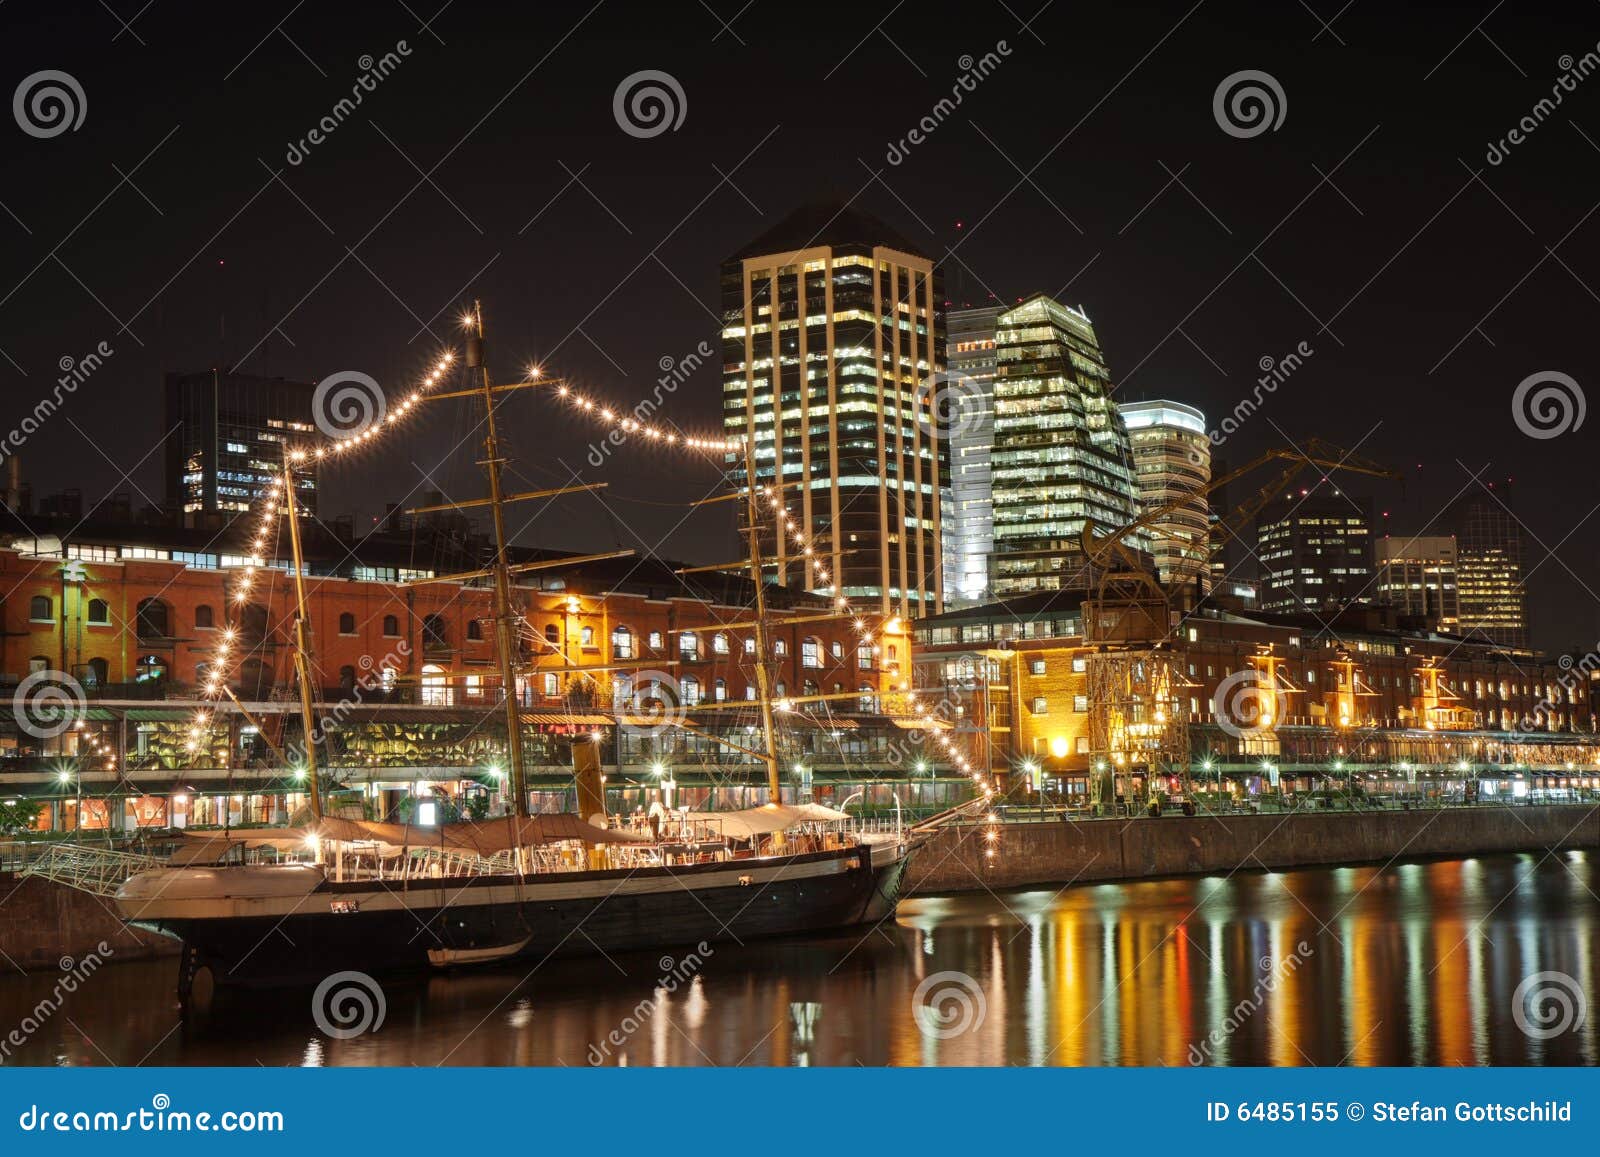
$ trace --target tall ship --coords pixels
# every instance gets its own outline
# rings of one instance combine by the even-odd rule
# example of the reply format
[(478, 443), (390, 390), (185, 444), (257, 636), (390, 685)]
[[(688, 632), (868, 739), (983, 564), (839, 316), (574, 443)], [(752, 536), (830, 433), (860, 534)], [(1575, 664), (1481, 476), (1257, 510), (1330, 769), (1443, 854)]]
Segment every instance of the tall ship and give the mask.
[[(188, 1001), (208, 1001), (219, 988), (310, 983), (344, 969), (379, 974), (673, 947), (843, 928), (892, 918), (910, 859), (937, 823), (986, 804), (986, 794), (922, 825), (885, 824), (874, 830), (841, 811), (786, 795), (780, 769), (779, 718), (795, 707), (773, 687), (767, 661), (770, 624), (759, 531), (788, 521), (779, 492), (758, 486), (752, 445), (729, 442), (720, 449), (745, 456), (744, 486), (710, 501), (741, 501), (754, 603), (745, 627), (753, 632), (755, 697), (737, 743), (704, 730), (699, 733), (765, 767), (766, 803), (729, 812), (673, 808), (670, 790), (652, 802), (648, 814), (608, 815), (599, 729), (570, 735), (575, 811), (532, 814), (524, 770), (518, 644), (525, 628), (513, 576), (527, 568), (511, 563), (502, 507), (522, 497), (547, 497), (591, 487), (507, 495), (502, 484), (503, 453), (495, 409), (502, 391), (552, 385), (548, 380), (495, 384), (486, 362), (482, 308), (475, 304), (465, 318), (467, 387), (407, 398), (400, 409), (447, 397), (481, 399), (487, 497), (452, 506), (486, 508), (493, 526), (493, 556), (487, 568), (454, 578), (492, 583), (494, 644), (501, 691), (483, 710), (505, 715), (506, 814), (468, 822), (389, 822), (333, 805), (319, 763), (319, 715), (307, 599), (294, 469), (343, 446), (285, 447), (281, 478), (262, 499), (257, 544), (284, 528), (292, 551), (295, 606), (293, 647), (303, 740), (298, 750), (273, 752), (305, 782), (305, 808), (290, 826), (191, 833), (166, 863), (133, 874), (115, 891), (115, 904), (129, 923), (182, 941), (179, 993)], [(213, 696), (232, 695), (220, 663), (208, 689)], [(836, 618), (855, 614), (841, 597), (829, 610)], [(669, 725), (698, 729), (685, 717)]]

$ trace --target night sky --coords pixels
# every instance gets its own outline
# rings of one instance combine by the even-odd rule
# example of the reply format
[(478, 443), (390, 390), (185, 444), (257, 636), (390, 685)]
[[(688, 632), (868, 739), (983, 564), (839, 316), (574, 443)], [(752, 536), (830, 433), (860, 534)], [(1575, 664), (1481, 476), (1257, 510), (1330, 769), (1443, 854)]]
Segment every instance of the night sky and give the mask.
[[(43, 69), (69, 73), (85, 94), (80, 126), (40, 139), (6, 118), (0, 188), (0, 432), (14, 427), (55, 384), (58, 363), (108, 343), (115, 353), (19, 451), (36, 496), (69, 487), (161, 502), (161, 374), (221, 365), (309, 380), (357, 369), (400, 391), (457, 332), (461, 304), (483, 298), (496, 372), (507, 378), (534, 360), (623, 406), (650, 394), (662, 363), (718, 341), (718, 261), (805, 201), (837, 196), (885, 219), (942, 263), (955, 305), (1049, 291), (1089, 312), (1123, 398), (1170, 397), (1200, 405), (1216, 423), (1255, 387), (1259, 363), (1306, 344), (1314, 353), (1217, 452), (1233, 464), (1312, 433), (1406, 472), (1407, 483), (1362, 485), (1393, 533), (1418, 533), (1457, 495), (1514, 477), (1512, 505), (1527, 527), (1534, 643), (1591, 648), (1600, 629), (1594, 437), (1600, 417), (1553, 438), (1530, 438), (1513, 422), (1512, 394), (1529, 375), (1556, 370), (1591, 388), (1600, 311), (1600, 73), (1574, 80), (1548, 115), (1532, 112), (1600, 41), (1600, 5), (1273, 4), (863, 3), (449, 4), (187, 5), (165, 0), (67, 4), (12, 0), (0, 7), (0, 77), (8, 94)], [(516, 512), (525, 544), (596, 550), (621, 545), (704, 562), (735, 557), (726, 506), (682, 519), (681, 504), (715, 488), (718, 470), (684, 456), (625, 445), (601, 471), (584, 460), (602, 430), (531, 390), (505, 405), (517, 488), (604, 477), (611, 491)], [(326, 476), (322, 515), (371, 515), (423, 485), (463, 499), (483, 488), (472, 453), (452, 450), (476, 420), (468, 404), (443, 403), (380, 450)], [(650, 137), (629, 135), (612, 113), (618, 84), (643, 69), (670, 73), (685, 94), (681, 125)], [(1212, 109), (1219, 84), (1243, 69), (1269, 73), (1284, 93), (1282, 123), (1253, 136), (1225, 133)], [(717, 429), (720, 373), (715, 359), (668, 398), (662, 414), (691, 432)], [(407, 56), (322, 143), (287, 157), (378, 57), (405, 41)], [(897, 165), (889, 153), (987, 52), (1001, 62)], [(1491, 165), (1488, 148), (1535, 114), (1534, 129)]]

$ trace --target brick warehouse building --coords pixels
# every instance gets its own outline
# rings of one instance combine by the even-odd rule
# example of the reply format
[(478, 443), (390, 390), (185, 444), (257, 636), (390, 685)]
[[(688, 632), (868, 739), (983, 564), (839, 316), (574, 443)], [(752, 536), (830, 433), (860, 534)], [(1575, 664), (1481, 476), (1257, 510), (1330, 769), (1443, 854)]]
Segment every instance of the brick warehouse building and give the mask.
[[(86, 727), (42, 740), (6, 711), (0, 719), (0, 795), (46, 800), (38, 826), (112, 828), (171, 822), (267, 822), (292, 812), (299, 796), (263, 744), (291, 745), (300, 735), (292, 678), (293, 580), (281, 564), (259, 571), (248, 604), (230, 604), (232, 575), (243, 560), (212, 551), (192, 532), (125, 526), (75, 534), (66, 545), (46, 535), (18, 541), (0, 553), (0, 679), (14, 688), (35, 671), (66, 672), (83, 688)], [(756, 722), (749, 582), (736, 576), (701, 576), (693, 587), (659, 560), (611, 559), (555, 567), (528, 575), (516, 593), (523, 609), (520, 699), (528, 732), (529, 779), (541, 808), (562, 807), (570, 784), (569, 755), (561, 738), (575, 729), (602, 731), (618, 808), (637, 805), (662, 769), (688, 801), (752, 801), (764, 779), (757, 764), (698, 734), (658, 725), (662, 710), (678, 710), (703, 731), (729, 735)], [(443, 782), (458, 796), (503, 782), (498, 673), (493, 656), (492, 592), (484, 586), (428, 581), (435, 571), (382, 546), (322, 542), (309, 558), (308, 593), (319, 702), (338, 704), (330, 747), (318, 754), (335, 783), (355, 783), (386, 812), (413, 779)], [(860, 790), (869, 806), (892, 806), (903, 768), (925, 757), (909, 748), (901, 722), (883, 714), (880, 690), (906, 678), (910, 639), (898, 634), (863, 640), (850, 620), (825, 617), (827, 601), (777, 590), (770, 665), (776, 693), (795, 701), (785, 716), (782, 755), (799, 792), (839, 801)], [(230, 683), (266, 736), (224, 699), (214, 708), (216, 725), (196, 751), (184, 739), (217, 639), (232, 622), (245, 652)], [(901, 799), (927, 808), (957, 797), (966, 780), (937, 767)], [(220, 804), (209, 789), (246, 787)]]
[[(1150, 704), (1147, 724), (1188, 727), (1192, 779), (1248, 790), (1281, 786), (1292, 792), (1358, 776), (1379, 790), (1457, 793), (1592, 791), (1600, 787), (1600, 745), (1590, 693), (1590, 665), (1415, 628), (1386, 608), (1362, 607), (1327, 616), (1257, 613), (1216, 594), (1179, 618), (1168, 643), (1179, 679), (1167, 704)], [(921, 620), (914, 624), (914, 677), (926, 700), (939, 701), (969, 745), (968, 756), (1018, 787), (1023, 776), (1072, 796), (1088, 794), (1090, 777), (1107, 754), (1093, 751), (1089, 690), (1090, 647), (1083, 639), (1080, 592), (1043, 593)], [(1273, 726), (1259, 730), (1238, 727), (1229, 698), (1247, 672), (1275, 690)], [(1118, 791), (1140, 794), (1153, 776), (1176, 770), (1119, 767)]]

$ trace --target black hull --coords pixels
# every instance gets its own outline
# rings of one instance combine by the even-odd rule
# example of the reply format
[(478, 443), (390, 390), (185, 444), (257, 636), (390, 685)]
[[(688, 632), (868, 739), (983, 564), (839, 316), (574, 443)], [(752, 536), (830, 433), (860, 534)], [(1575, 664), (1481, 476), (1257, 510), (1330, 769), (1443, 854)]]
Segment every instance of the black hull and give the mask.
[[(501, 899), (507, 885), (493, 878), (412, 882), (405, 887), (403, 905), (377, 910), (375, 899), (392, 903), (400, 884), (378, 894), (371, 884), (323, 884), (291, 913), (210, 918), (136, 917), (132, 923), (185, 942), (185, 981), (204, 968), (218, 987), (311, 984), (337, 972), (351, 970), (376, 975), (443, 968), (429, 950), (477, 951), (503, 949), (493, 960), (450, 967), (475, 967), (483, 963), (520, 963), (525, 967), (553, 959), (646, 950), (692, 950), (696, 945), (837, 929), (882, 920), (894, 912), (910, 850), (888, 856), (863, 848), (762, 862), (782, 866), (777, 878), (729, 887), (752, 868), (749, 861), (625, 872), (565, 873), (528, 879), (518, 900)], [(661, 890), (628, 893), (618, 885), (666, 881)], [(587, 885), (594, 896), (553, 896)]]

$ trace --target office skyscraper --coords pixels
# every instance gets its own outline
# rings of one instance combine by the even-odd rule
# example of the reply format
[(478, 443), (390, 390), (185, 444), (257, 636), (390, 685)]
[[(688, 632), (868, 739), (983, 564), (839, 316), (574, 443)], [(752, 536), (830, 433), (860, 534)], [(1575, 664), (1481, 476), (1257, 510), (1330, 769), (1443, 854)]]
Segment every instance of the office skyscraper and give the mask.
[(1265, 611), (1321, 610), (1325, 606), (1372, 600), (1372, 551), (1370, 503), (1348, 496), (1324, 482), (1314, 489), (1278, 496), (1258, 517), (1257, 550), (1260, 572), (1260, 606)]
[(1376, 600), (1394, 607), (1404, 614), (1424, 619), (1437, 630), (1454, 634), (1459, 630), (1460, 610), (1458, 583), (1458, 555), (1456, 538), (1449, 535), (1410, 536), (1384, 536), (1375, 543), (1375, 581), (1373, 585)]
[[(939, 275), (928, 258), (877, 218), (839, 203), (804, 206), (725, 261), (721, 268), (723, 312), (724, 424), (729, 436), (753, 438), (758, 486), (781, 482), (788, 510), (827, 566), (829, 579), (842, 595), (876, 602), (883, 612), (915, 616), (943, 607), (942, 498), (950, 478), (948, 446), (934, 397), (944, 366), (944, 312)], [(818, 590), (815, 577), (790, 541), (767, 533), (763, 547), (780, 583)], [(745, 483), (742, 455), (729, 456), (738, 486)]]
[[(1211, 477), (1211, 445), (1202, 411), (1180, 402), (1154, 400), (1123, 403), (1119, 406), (1130, 437), (1142, 509), (1145, 513), (1183, 499), (1209, 484)], [(1208, 562), (1211, 551), (1207, 498), (1200, 495), (1171, 511), (1151, 529), (1151, 546), (1163, 583), (1191, 583), (1198, 575), (1207, 589), (1211, 583)]]
[[(313, 423), (313, 384), (214, 370), (194, 374), (169, 373), (165, 380), (165, 429), (170, 432), (166, 442), (165, 494), (167, 507), (191, 526), (228, 520), (248, 510), (252, 502), (280, 475), (285, 440), (310, 442), (320, 437)], [(296, 488), (303, 509), (314, 515), (317, 507), (317, 474), (313, 465), (295, 470)]]
[(992, 444), (994, 431), (993, 384), (995, 375), (997, 322), (1005, 307), (989, 306), (951, 311), (948, 317), (946, 416), (950, 426), (951, 499), (944, 512), (946, 597), (981, 603), (989, 587), (989, 557), (993, 550)]
[(1446, 517), (1456, 533), (1461, 633), (1469, 637), (1487, 639), (1506, 646), (1520, 648), (1528, 646), (1527, 598), (1524, 585), (1525, 565), (1524, 542), (1521, 526), (1508, 508), (1511, 498), (1509, 488), (1490, 485), (1491, 494), (1480, 490), (1463, 498)]
[[(1110, 373), (1087, 315), (1039, 293), (1001, 314), (997, 322), (992, 469), (994, 549), (991, 559), (991, 594), (999, 595), (1082, 586), (1087, 580), (1080, 544), (1082, 527), (1088, 517), (1104, 528), (1122, 527), (1138, 517), (1139, 502), (1128, 432), (1112, 396)], [(1137, 534), (1130, 545), (1146, 549), (1149, 539)]]

